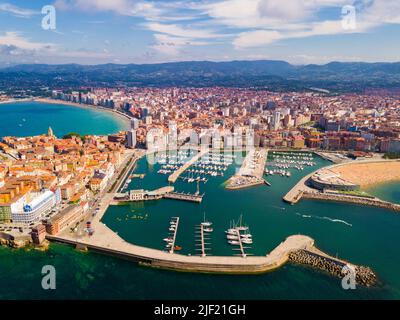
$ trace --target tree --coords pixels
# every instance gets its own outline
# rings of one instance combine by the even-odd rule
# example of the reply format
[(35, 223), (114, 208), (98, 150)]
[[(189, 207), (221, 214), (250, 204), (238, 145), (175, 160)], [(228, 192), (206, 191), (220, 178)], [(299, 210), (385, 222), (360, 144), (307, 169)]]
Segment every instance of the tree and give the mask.
[(63, 139), (69, 139), (75, 136), (76, 137), (78, 137), (82, 139), (81, 135), (78, 133), (72, 132), (70, 133), (69, 133), (63, 136)]

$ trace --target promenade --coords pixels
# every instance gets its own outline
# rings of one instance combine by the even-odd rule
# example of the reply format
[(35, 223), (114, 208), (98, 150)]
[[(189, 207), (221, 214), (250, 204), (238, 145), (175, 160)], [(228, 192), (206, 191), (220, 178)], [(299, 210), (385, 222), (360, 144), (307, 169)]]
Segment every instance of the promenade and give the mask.
[(269, 271), (279, 267), (288, 261), (289, 253), (302, 249), (311, 249), (315, 241), (307, 236), (297, 235), (289, 237), (266, 256), (250, 256), (245, 258), (237, 256), (188, 256), (135, 245), (127, 242), (121, 238), (104, 224), (100, 222), (95, 224), (91, 223), (96, 232), (91, 236), (84, 236), (78, 239), (72, 235), (66, 233), (56, 236), (47, 235), (47, 239), (74, 245), (81, 248), (85, 248), (123, 258), (127, 258), (150, 266), (185, 271), (235, 273), (257, 273)]

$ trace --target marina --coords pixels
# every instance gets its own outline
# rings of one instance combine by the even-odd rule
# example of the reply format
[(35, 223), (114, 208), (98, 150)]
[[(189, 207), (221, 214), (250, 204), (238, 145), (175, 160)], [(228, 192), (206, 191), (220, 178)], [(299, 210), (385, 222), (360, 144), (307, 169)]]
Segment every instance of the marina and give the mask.
[(316, 163), (312, 154), (313, 153), (295, 152), (285, 152), (272, 151), (270, 154), (270, 161), (266, 162), (266, 167), (264, 173), (269, 176), (276, 175), (288, 178), (292, 176), (291, 170), (305, 171), (304, 170), (305, 167), (315, 167)]
[(180, 250), (180, 247), (175, 245), (176, 243), (176, 239), (179, 223), (179, 217), (172, 217), (170, 222), (169, 229), (169, 235), (168, 237), (163, 239), (166, 243), (166, 245), (165, 245), (168, 252), (172, 254), (176, 250)]
[(246, 253), (244, 249), (252, 249), (249, 245), (253, 244), (253, 240), (248, 227), (242, 225), (242, 214), (237, 225), (234, 221), (232, 221), (229, 229), (225, 231), (228, 243), (234, 247), (233, 250), (240, 251), (240, 255), (244, 258), (250, 254)]
[(168, 177), (168, 182), (171, 183), (175, 183), (176, 181), (183, 172), (187, 169), (194, 163), (204, 155), (208, 153), (208, 149), (203, 149), (205, 150), (201, 150), (189, 160), (184, 162), (185, 163), (181, 166)]
[[(159, 230), (158, 226), (169, 222), (171, 212), (184, 219), (180, 221), (180, 241), (183, 247), (182, 254), (194, 254), (198, 251), (192, 242), (193, 234), (187, 231), (198, 225), (205, 211), (213, 223), (215, 238), (213, 242), (213, 255), (224, 255), (241, 254), (241, 250), (232, 250), (232, 248), (240, 249), (238, 245), (233, 246), (227, 242), (224, 231), (231, 220), (237, 220), (244, 207), (243, 202), (251, 209), (255, 200), (250, 197), (247, 204), (247, 196), (242, 197), (241, 195), (256, 193), (259, 197), (274, 196), (282, 183), (277, 183), (279, 176), (270, 176), (267, 181), (262, 177), (260, 185), (252, 189), (244, 190), (238, 195), (225, 188), (224, 180), (239, 171), (243, 160), (247, 156), (238, 153), (234, 154), (220, 154), (212, 151), (207, 154), (194, 165), (208, 165), (200, 162), (209, 160), (223, 162), (228, 166), (223, 176), (210, 177), (207, 183), (197, 182), (190, 183), (179, 178), (169, 189), (165, 189), (165, 176), (158, 173), (162, 166), (168, 164), (169, 158), (181, 161), (190, 157), (194, 153), (186, 150), (181, 152), (169, 153), (164, 163), (157, 163), (149, 165), (145, 157), (138, 161), (135, 171), (146, 174), (144, 179), (132, 179), (126, 191), (143, 189), (145, 198), (151, 201), (143, 201), (140, 197), (136, 197), (137, 201), (120, 202), (125, 205), (115, 206), (109, 206), (110, 218), (131, 208), (138, 212), (147, 207), (146, 214), (150, 214), (145, 227), (150, 232), (144, 233), (141, 226), (129, 223), (133, 231), (119, 233), (131, 241), (150, 247), (159, 248), (152, 239), (152, 230)], [(244, 244), (244, 250), (246, 254), (261, 254), (265, 249), (260, 241), (261, 225), (256, 222), (253, 210), (245, 210), (246, 223), (251, 223), (253, 237), (257, 237), (257, 247), (250, 244)], [(296, 170), (294, 179), (284, 179), (285, 183), (291, 185), (301, 172)], [(108, 219), (107, 213), (102, 220), (113, 228), (113, 219)], [(148, 195), (157, 195), (159, 190), (164, 194), (155, 201)], [(162, 153), (154, 155), (155, 159), (163, 159)], [(235, 163), (236, 157), (243, 157)], [(275, 206), (283, 206), (278, 202)], [(195, 167), (189, 167), (189, 171)], [(267, 183), (271, 186), (266, 188)]]

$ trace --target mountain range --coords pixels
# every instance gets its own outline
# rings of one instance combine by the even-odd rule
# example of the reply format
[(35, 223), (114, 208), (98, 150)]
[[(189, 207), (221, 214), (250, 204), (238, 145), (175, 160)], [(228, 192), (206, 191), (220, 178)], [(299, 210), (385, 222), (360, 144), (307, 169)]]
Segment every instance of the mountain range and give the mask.
[(197, 87), (214, 86), (263, 87), (278, 90), (302, 90), (312, 87), (316, 87), (333, 91), (361, 91), (366, 89), (389, 88), (400, 88), (400, 63), (333, 62), (323, 65), (293, 65), (284, 61), (268, 60), (260, 60), (256, 61), (237, 61), (221, 62), (199, 61), (176, 62), (156, 64), (113, 64), (91, 65), (66, 64), (60, 65), (36, 64), (24, 64), (0, 68), (0, 89), (11, 85), (23, 88), (34, 86), (48, 86), (52, 88), (59, 88), (89, 86), (191, 86)]

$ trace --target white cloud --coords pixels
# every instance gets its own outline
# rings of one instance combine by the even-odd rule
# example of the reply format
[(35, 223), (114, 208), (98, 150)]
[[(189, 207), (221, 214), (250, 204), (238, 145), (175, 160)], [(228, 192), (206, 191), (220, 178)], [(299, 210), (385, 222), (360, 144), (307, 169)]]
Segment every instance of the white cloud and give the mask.
[(194, 40), (189, 38), (181, 37), (176, 37), (165, 34), (153, 34), (156, 41), (155, 44), (151, 45), (151, 48), (163, 54), (170, 56), (178, 56), (186, 46), (201, 46), (210, 44), (210, 42), (204, 41)]
[(191, 28), (183, 26), (176, 24), (162, 24), (155, 22), (150, 22), (143, 25), (150, 30), (160, 33), (168, 34), (172, 36), (190, 38), (217, 38), (222, 36), (215, 33), (211, 30), (195, 28)]
[(356, 29), (347, 30), (343, 28), (341, 20), (329, 20), (331, 21), (326, 21), (311, 23), (306, 27), (299, 30), (293, 30), (281, 32), (275, 31), (258, 30), (245, 32), (239, 34), (236, 39), (234, 39), (233, 43), (236, 48), (244, 48), (264, 46), (276, 41), (285, 39), (302, 38), (314, 36), (325, 36), (343, 34), (364, 32), (375, 26), (375, 23), (363, 22), (358, 23)]
[(80, 58), (108, 58), (112, 56), (107, 50), (100, 52), (85, 50), (72, 50), (66, 49), (51, 43), (47, 43), (35, 42), (22, 36), (21, 33), (9, 31), (0, 36), (0, 55), (7, 56), (17, 56), (26, 57), (30, 59), (34, 57), (39, 57), (44, 58), (49, 57)]
[(134, 16), (142, 16), (150, 20), (155, 19), (162, 16), (163, 12), (162, 8), (156, 5), (152, 2), (143, 1), (125, 0), (56, 0), (54, 4), (57, 9), (64, 10), (71, 10), (94, 11), (107, 11), (116, 13), (121, 15)]
[(32, 10), (18, 7), (14, 5), (7, 3), (2, 3), (4, 4), (0, 4), (0, 13), (1, 11), (5, 12), (10, 13), (16, 16), (21, 17), (31, 17), (31, 16), (39, 13), (39, 12)]
[(21, 36), (21, 34), (17, 32), (13, 32), (9, 31), (2, 36), (0, 36), (0, 45), (6, 45), (18, 47), (18, 48), (26, 50), (35, 50), (48, 49), (52, 47), (53, 47), (53, 45), (49, 43), (44, 43), (34, 42)]
[[(68, 9), (69, 8), (90, 11), (108, 11), (123, 15), (140, 17), (146, 21), (142, 25), (153, 33), (155, 41), (151, 48), (170, 54), (178, 54), (185, 46), (206, 45), (217, 40), (224, 39), (225, 43), (234, 35), (232, 45), (238, 49), (267, 46), (274, 42), (297, 38), (367, 32), (376, 27), (387, 24), (400, 24), (400, 0), (259, 0), (207, 0), (195, 1), (173, 0), (169, 1), (123, 0), (56, 0), (58, 8)], [(341, 8), (345, 5), (355, 5), (357, 9), (357, 26), (355, 30), (346, 30), (342, 27), (341, 18)], [(330, 19), (321, 18), (320, 11), (330, 8)], [(337, 16), (331, 14), (337, 10)]]
[(240, 33), (236, 39), (234, 39), (233, 44), (236, 48), (240, 48), (255, 47), (264, 46), (278, 40), (283, 38), (282, 34), (276, 31), (260, 30), (254, 30), (256, 31), (251, 31)]
[(61, 10), (74, 9), (89, 11), (112, 11), (121, 14), (127, 14), (132, 10), (133, 1), (127, 0), (114, 0), (110, 1), (106, 0), (56, 0), (54, 4), (56, 8)]

